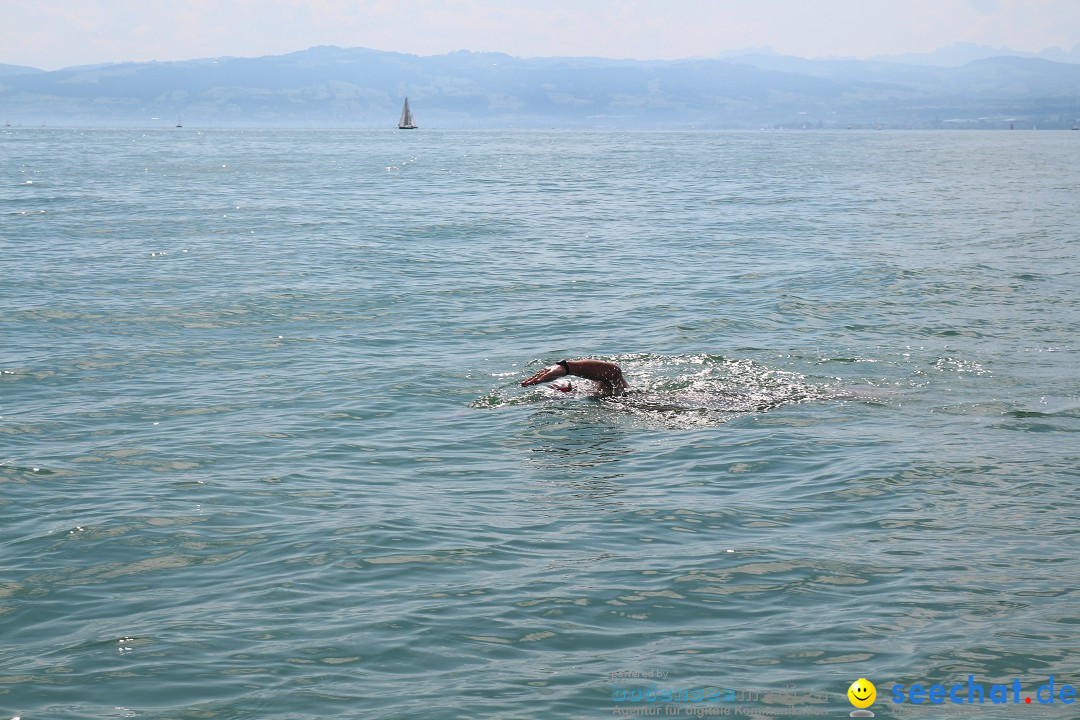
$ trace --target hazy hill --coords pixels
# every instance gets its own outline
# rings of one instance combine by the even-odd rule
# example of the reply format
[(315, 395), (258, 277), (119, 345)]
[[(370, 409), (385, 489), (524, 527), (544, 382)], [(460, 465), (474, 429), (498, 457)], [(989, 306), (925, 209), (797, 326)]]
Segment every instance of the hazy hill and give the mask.
[(171, 125), (180, 115), (188, 126), (257, 125), (388, 127), (395, 123), (403, 98), (408, 94), (420, 127), (847, 127), (935, 127), (964, 126), (1005, 127), (1009, 122), (1042, 127), (1069, 127), (1080, 114), (1080, 65), (1017, 57), (983, 59), (953, 68), (878, 61), (809, 60), (764, 54), (668, 62), (570, 58), (523, 59), (501, 54), (461, 52), (429, 57), (355, 49), (321, 47), (281, 56), (104, 65), (47, 72), (15, 66), (0, 66), (0, 113), (14, 124)]
[(19, 75), (43, 73), (44, 71), (31, 67), (25, 66), (2, 64), (0, 64), (0, 77)]
[(1036, 54), (1014, 51), (1006, 47), (995, 47), (970, 43), (959, 43), (928, 53), (917, 53), (893, 56), (880, 56), (873, 59), (888, 62), (897, 62), (907, 64), (947, 67), (957, 67), (973, 61), (994, 57), (1009, 56), (1036, 58), (1069, 63), (1080, 63), (1080, 44), (1075, 45), (1071, 50), (1056, 48), (1048, 49)]

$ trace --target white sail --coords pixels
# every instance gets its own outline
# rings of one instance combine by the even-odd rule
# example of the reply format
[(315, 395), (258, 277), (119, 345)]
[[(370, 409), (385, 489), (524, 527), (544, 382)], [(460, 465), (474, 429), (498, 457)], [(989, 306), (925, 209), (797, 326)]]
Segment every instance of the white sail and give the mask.
[(407, 98), (406, 97), (398, 126), (399, 129), (414, 129), (416, 128)]

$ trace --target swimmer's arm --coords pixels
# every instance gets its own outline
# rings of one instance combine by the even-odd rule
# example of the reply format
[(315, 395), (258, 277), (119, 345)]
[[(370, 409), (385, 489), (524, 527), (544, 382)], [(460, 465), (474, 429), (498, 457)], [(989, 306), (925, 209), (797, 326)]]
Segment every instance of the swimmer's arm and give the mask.
[(629, 387), (623, 377), (621, 369), (617, 364), (598, 360), (585, 359), (568, 361), (571, 374), (601, 383), (609, 390), (622, 390)]
[(562, 363), (546, 367), (520, 384), (524, 387), (550, 381), (569, 374), (602, 383), (607, 389), (623, 390), (629, 387), (622, 375), (621, 370), (617, 364), (604, 361), (587, 359), (583, 360), (567, 360)]
[[(534, 385), (557, 379), (568, 374), (566, 368), (559, 364), (555, 364), (544, 368), (532, 376), (521, 383), (522, 387)], [(569, 368), (570, 360), (566, 362)]]

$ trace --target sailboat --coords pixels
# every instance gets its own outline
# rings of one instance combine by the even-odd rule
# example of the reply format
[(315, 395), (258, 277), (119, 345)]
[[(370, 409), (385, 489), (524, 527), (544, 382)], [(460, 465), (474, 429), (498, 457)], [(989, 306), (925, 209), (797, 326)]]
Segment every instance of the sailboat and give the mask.
[(408, 99), (406, 96), (401, 116), (399, 120), (398, 129), (409, 130), (418, 128), (414, 121), (409, 105)]

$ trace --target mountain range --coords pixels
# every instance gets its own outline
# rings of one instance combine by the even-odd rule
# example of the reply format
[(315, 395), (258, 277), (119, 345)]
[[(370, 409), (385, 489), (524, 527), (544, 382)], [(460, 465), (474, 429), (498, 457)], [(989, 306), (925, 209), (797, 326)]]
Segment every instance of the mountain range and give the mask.
[(994, 49), (959, 46), (949, 57), (962, 63), (931, 65), (926, 57), (861, 60), (838, 58), (810, 60), (761, 51), (720, 58), (650, 61), (591, 58), (520, 58), (498, 53), (459, 52), (428, 57), (355, 48), (321, 47), (279, 56), (108, 64), (47, 71), (17, 65), (0, 65), (0, 115), (13, 125), (168, 126), (181, 117), (187, 126), (393, 127), (406, 95), (422, 128), (604, 127), (609, 128), (832, 128), (855, 127), (928, 128), (1071, 127), (1080, 116), (1080, 63), (1080, 48), (1056, 54), (1067, 62), (1013, 55), (985, 56)]

